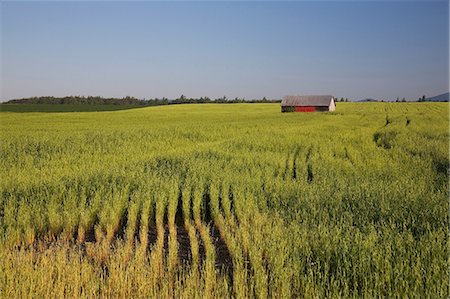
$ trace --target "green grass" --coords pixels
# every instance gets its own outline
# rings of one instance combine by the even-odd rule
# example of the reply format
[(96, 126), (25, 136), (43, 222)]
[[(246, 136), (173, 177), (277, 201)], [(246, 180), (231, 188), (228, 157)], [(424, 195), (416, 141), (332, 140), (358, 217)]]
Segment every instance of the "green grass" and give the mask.
[(19, 113), (24, 112), (82, 112), (105, 111), (110, 111), (132, 109), (138, 108), (142, 108), (142, 106), (132, 105), (98, 105), (76, 104), (0, 104), (0, 112), (15, 112)]
[(0, 190), (0, 297), (112, 297), (191, 298), (232, 297), (241, 298), (406, 297), (449, 298), (448, 210), (449, 112), (448, 103), (338, 103), (335, 113), (281, 113), (278, 104), (214, 104), (165, 106), (96, 113), (0, 113)]

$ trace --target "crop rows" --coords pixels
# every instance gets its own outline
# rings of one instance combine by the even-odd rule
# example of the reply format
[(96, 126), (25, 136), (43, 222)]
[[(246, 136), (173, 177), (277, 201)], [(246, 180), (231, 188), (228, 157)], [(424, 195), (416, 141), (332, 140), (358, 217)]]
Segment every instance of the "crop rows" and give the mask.
[(448, 106), (440, 104), (368, 104), (341, 104), (336, 113), (280, 114), (278, 105), (186, 105), (111, 112), (46, 114), (42, 113), (20, 114), (2, 112), (0, 168), (2, 172), (0, 208), (0, 297), (155, 297), (186, 298), (227, 297), (244, 298), (420, 296), (427, 297), (448, 297)]

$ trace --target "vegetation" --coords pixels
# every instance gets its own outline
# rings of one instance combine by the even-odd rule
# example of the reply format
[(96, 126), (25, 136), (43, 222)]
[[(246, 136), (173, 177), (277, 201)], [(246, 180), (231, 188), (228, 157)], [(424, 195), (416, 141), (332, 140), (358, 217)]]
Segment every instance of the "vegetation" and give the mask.
[(224, 297), (246, 298), (401, 297), (449, 298), (448, 145), (448, 105), (443, 103), (339, 103), (335, 113), (281, 113), (277, 104), (217, 104), (168, 106), (96, 113), (38, 113), (24, 114), (1, 112), (0, 135), (0, 190), (0, 298), (43, 297), (199, 298)]
[[(142, 105), (149, 104), (144, 101), (133, 97), (115, 98), (105, 98), (97, 96), (88, 96), (90, 97), (76, 96), (56, 97), (50, 96), (44, 96), (40, 97), (33, 97), (29, 98), (17, 99), (10, 100), (5, 103), (10, 104), (45, 104), (49, 105), (60, 104), (67, 104), (78, 105), (82, 104), (95, 105)], [(161, 100), (161, 102), (167, 103), (167, 100)], [(159, 105), (159, 100), (155, 102)]]
[[(115, 105), (126, 106), (155, 106), (175, 104), (226, 103), (266, 103), (281, 102), (281, 100), (270, 100), (265, 98), (259, 99), (246, 100), (243, 98), (227, 99), (226, 96), (212, 100), (208, 97), (191, 98), (181, 95), (180, 97), (174, 100), (168, 100), (167, 98), (141, 99), (127, 96), (123, 98), (105, 98), (97, 96), (88, 96), (90, 97), (76, 96), (56, 97), (50, 96), (36, 97), (10, 100), (1, 105), (0, 106), (1, 110), (8, 111), (18, 111), (21, 109), (19, 105), (32, 105), (32, 107), (39, 108), (35, 105), (46, 105), (50, 111), (57, 109), (69, 109), (67, 108), (53, 108), (52, 105), (71, 105), (75, 108), (93, 105), (97, 108), (83, 108), (89, 111), (93, 111), (104, 105), (110, 107), (108, 110), (119, 110), (119, 108), (114, 108)], [(7, 109), (13, 105), (14, 109)]]

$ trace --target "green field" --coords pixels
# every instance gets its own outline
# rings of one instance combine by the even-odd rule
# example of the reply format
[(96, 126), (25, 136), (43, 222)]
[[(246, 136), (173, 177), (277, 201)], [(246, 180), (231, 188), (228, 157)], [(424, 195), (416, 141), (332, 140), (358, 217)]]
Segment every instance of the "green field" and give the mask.
[(449, 298), (449, 233), (448, 210), (449, 114), (448, 103), (338, 103), (335, 113), (281, 113), (279, 104), (217, 104), (165, 106), (106, 112), (40, 113), (0, 112), (1, 183), (0, 219), (0, 298), (107, 297), (130, 298), (247, 298), (402, 297)]
[(0, 104), (0, 112), (78, 112), (101, 111), (110, 111), (132, 109), (136, 108), (140, 108), (143, 106), (133, 105), (101, 105), (79, 104)]

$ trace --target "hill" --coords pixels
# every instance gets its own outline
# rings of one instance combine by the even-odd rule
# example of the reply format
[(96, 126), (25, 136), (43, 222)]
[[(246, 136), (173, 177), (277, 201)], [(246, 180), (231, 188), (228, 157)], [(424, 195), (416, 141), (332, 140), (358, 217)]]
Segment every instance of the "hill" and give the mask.
[(426, 98), (426, 101), (433, 102), (449, 102), (450, 96), (449, 92), (448, 92), (430, 98)]

